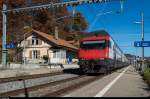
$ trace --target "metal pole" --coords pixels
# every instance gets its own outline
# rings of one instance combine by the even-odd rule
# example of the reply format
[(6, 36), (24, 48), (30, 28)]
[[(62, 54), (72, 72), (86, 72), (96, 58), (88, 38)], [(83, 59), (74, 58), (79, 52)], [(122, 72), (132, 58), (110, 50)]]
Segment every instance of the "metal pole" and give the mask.
[(55, 26), (55, 39), (58, 39), (58, 26)]
[(121, 13), (123, 13), (124, 7), (124, 0), (120, 0), (121, 10), (120, 9)]
[[(142, 41), (144, 41), (144, 14), (143, 13), (141, 14), (142, 18)], [(142, 47), (142, 74), (144, 71), (144, 67), (145, 69), (144, 62), (144, 47)]]
[(136, 71), (138, 66), (137, 61), (137, 47), (136, 49), (136, 56), (135, 67)]
[(27, 88), (26, 87), (25, 80), (23, 78), (24, 89), (25, 93), (25, 97), (29, 97)]
[(25, 79), (18, 79), (18, 80), (23, 82), (24, 92), (25, 97), (29, 97), (28, 91), (26, 87)]
[(72, 20), (71, 31), (73, 31), (74, 19), (76, 10), (75, 5), (73, 5), (73, 9), (72, 16)]
[[(3, 30), (2, 43), (2, 67), (3, 65), (4, 69), (7, 64), (6, 59), (7, 55), (7, 51), (5, 46), (6, 44), (6, 33), (7, 29), (6, 31), (7, 27), (6, 28), (7, 24), (6, 26), (7, 22), (7, 16), (5, 12), (2, 12), (3, 18)], [(7, 10), (7, 8), (6, 4), (3, 4), (3, 10)]]

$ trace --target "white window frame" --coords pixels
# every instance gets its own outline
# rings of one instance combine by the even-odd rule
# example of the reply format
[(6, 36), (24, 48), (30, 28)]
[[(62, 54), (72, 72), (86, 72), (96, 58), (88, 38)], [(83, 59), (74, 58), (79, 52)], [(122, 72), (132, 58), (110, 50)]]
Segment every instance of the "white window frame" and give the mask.
[(39, 59), (38, 52), (39, 51), (41, 50), (32, 50), (32, 59)]
[(39, 45), (39, 41), (37, 37), (36, 36), (32, 36), (32, 43), (31, 41), (32, 45)]

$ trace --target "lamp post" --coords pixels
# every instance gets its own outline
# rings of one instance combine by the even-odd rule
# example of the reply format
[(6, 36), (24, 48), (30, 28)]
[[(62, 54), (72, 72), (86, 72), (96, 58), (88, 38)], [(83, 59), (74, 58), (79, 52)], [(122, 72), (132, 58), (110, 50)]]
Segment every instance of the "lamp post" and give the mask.
[[(141, 22), (134, 22), (137, 24), (142, 24), (142, 34), (141, 36), (142, 40), (143, 43), (144, 39), (144, 14), (142, 13), (141, 12), (142, 20)], [(144, 47), (142, 47), (142, 69), (141, 67), (142, 71), (141, 72), (143, 73), (145, 68), (144, 63)]]
[(25, 38), (27, 33), (29, 32), (26, 33), (24, 35), (24, 45), (23, 43), (24, 46), (23, 51), (24, 55), (23, 53), (24, 59), (23, 57), (24, 63), (24, 67), (26, 64), (26, 59), (25, 54), (25, 50), (26, 38)]
[(73, 31), (74, 19), (76, 11), (76, 7), (77, 6), (73, 5), (72, 16), (72, 20), (71, 29), (71, 33)]
[(26, 35), (33, 30), (32, 29), (32, 28), (28, 26), (26, 26), (25, 25), (24, 30), (28, 30), (27, 31), (24, 35), (23, 50), (23, 54), (24, 58), (23, 57), (24, 63), (23, 61), (25, 67), (26, 63), (26, 59), (25, 54), (26, 45), (25, 47), (26, 43)]
[[(7, 62), (6, 60), (7, 56), (7, 51), (5, 46), (6, 44), (6, 39), (7, 25), (7, 14), (4, 12), (2, 12), (3, 18), (2, 22), (3, 20), (2, 25), (3, 23), (2, 27), (3, 25), (2, 29), (3, 33), (2, 40), (2, 64), (3, 68), (6, 68)], [(7, 8), (6, 4), (3, 4), (3, 10), (7, 10)]]

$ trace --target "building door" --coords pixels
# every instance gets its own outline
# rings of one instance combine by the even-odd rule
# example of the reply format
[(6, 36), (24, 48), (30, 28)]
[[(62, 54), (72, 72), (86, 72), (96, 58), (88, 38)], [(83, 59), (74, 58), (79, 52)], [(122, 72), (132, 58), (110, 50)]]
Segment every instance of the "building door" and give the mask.
[(72, 63), (73, 55), (73, 53), (69, 52), (67, 52), (67, 56), (66, 54), (68, 64)]

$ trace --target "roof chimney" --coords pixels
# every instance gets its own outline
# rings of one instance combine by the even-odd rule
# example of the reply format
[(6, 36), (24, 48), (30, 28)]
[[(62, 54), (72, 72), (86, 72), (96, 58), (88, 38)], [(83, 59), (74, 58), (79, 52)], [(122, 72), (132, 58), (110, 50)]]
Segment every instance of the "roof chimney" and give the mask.
[(55, 26), (55, 39), (58, 39), (58, 26)]

